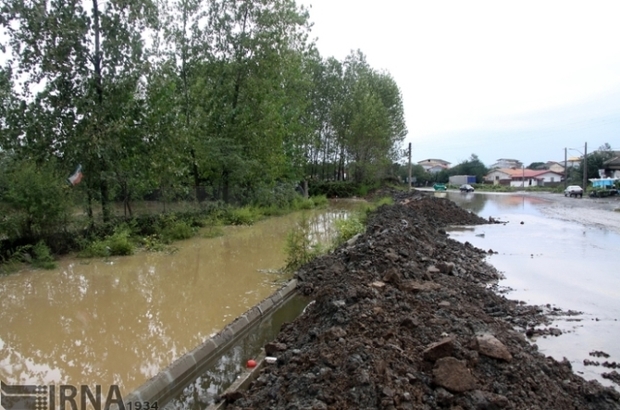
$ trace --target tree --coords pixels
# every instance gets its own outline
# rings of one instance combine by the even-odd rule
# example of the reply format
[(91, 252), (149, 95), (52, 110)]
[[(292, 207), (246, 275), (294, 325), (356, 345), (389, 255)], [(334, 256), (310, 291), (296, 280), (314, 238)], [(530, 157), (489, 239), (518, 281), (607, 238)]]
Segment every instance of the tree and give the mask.
[(88, 189), (89, 215), (93, 215), (89, 200), (95, 195), (94, 188), (98, 191), (104, 220), (109, 220), (111, 212), (109, 202), (117, 152), (127, 129), (134, 126), (136, 118), (129, 119), (127, 114), (136, 112), (131, 108), (145, 61), (143, 57), (144, 41), (143, 34), (156, 20), (156, 8), (150, 0), (139, 0), (128, 2), (120, 0), (89, 0), (90, 10), (85, 8), (87, 3), (75, 0), (27, 3), (19, 0), (7, 0), (2, 7), (1, 22), (9, 37), (9, 43), (14, 59), (13, 67), (23, 84), (18, 97), (26, 108), (24, 116), (29, 120), (22, 122), (20, 132), (23, 150), (33, 150), (40, 156), (47, 152), (61, 159), (62, 165), (69, 169), (79, 163), (84, 164), (86, 185)]
[[(588, 153), (586, 164), (587, 162), (587, 179), (600, 178), (599, 170), (604, 168), (603, 163), (613, 157), (614, 153), (609, 143), (605, 143), (598, 148), (599, 149), (589, 154)], [(579, 175), (583, 175), (583, 160), (578, 167)]]
[(447, 171), (447, 174), (451, 176), (456, 175), (476, 175), (476, 181), (479, 183), (483, 181), (486, 174), (488, 174), (488, 168), (481, 162), (476, 154), (472, 154), (470, 158), (458, 164)]

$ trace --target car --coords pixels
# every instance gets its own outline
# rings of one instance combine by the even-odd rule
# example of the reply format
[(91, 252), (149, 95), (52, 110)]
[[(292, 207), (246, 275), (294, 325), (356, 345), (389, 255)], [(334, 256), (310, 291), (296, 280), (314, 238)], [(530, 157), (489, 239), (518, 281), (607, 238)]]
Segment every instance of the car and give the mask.
[(459, 187), (461, 188), (459, 188), (461, 192), (474, 192), (474, 187), (468, 184), (464, 184)]
[(445, 184), (437, 183), (436, 182), (433, 186), (434, 190), (437, 191), (446, 191), (446, 189), (447, 189)]
[(564, 191), (564, 195), (567, 197), (578, 197), (576, 196), (582, 197), (583, 195), (583, 190), (580, 186), (576, 185), (572, 185), (567, 187)]

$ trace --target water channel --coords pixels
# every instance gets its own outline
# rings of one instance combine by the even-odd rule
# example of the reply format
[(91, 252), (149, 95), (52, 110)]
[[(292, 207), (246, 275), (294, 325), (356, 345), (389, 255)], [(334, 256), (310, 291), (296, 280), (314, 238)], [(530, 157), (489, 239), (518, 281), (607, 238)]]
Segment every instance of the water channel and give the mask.
[[(85, 260), (70, 258), (60, 261), (58, 269), (50, 271), (25, 271), (0, 278), (0, 377), (5, 383), (116, 385), (126, 394), (274, 291), (286, 278), (276, 272), (285, 262), (284, 246), (286, 235), (299, 219), (299, 213), (262, 221), (251, 227), (227, 227), (224, 236), (210, 239), (198, 237), (178, 243), (176, 253), (139, 253), (130, 257)], [(488, 261), (506, 275), (499, 285), (509, 290), (506, 297), (536, 305), (549, 305), (583, 312), (580, 316), (560, 317), (551, 325), (560, 328), (565, 334), (535, 340), (542, 352), (557, 359), (568, 358), (578, 374), (611, 386), (600, 374), (612, 370), (601, 366), (584, 366), (583, 359), (620, 363), (620, 277), (617, 272), (620, 235), (608, 230), (549, 217), (543, 211), (547, 202), (543, 199), (522, 195), (447, 192), (439, 194), (484, 217), (493, 216), (509, 223), (502, 225), (486, 225), (450, 231), (451, 238), (497, 252)], [(312, 228), (318, 240), (328, 240), (334, 219), (347, 217), (351, 204), (340, 202), (329, 209), (311, 213)], [(240, 365), (227, 356), (216, 367), (237, 369)], [(596, 349), (612, 356), (602, 360), (588, 354)], [(218, 374), (201, 376), (216, 379), (225, 374)], [(194, 387), (206, 386), (205, 381), (198, 380)], [(234, 352), (246, 351), (247, 347), (240, 346)], [(269, 324), (270, 333), (279, 326)]]
[[(115, 257), (104, 260), (68, 258), (61, 260), (57, 269), (49, 271), (33, 270), (0, 277), (0, 378), (6, 383), (93, 385), (118, 385), (123, 394), (127, 394), (260, 301), (271, 295), (287, 278), (277, 271), (284, 266), (286, 236), (300, 219), (300, 213), (263, 220), (253, 226), (226, 227), (223, 237), (212, 238), (197, 237), (173, 244), (179, 249), (173, 253), (155, 253), (143, 252), (127, 257)], [(317, 241), (327, 242), (334, 235), (333, 224), (335, 219), (346, 218), (354, 204), (341, 201), (334, 202), (328, 210), (309, 211), (312, 234)]]
[[(507, 290), (506, 298), (524, 301), (532, 305), (549, 305), (565, 310), (575, 310), (583, 313), (577, 316), (561, 316), (550, 326), (559, 328), (564, 333), (558, 337), (540, 337), (534, 340), (542, 353), (560, 360), (565, 357), (570, 361), (574, 371), (587, 379), (595, 379), (608, 386), (620, 387), (601, 377), (602, 373), (614, 370), (601, 366), (584, 366), (584, 359), (602, 363), (606, 361), (620, 363), (620, 271), (619, 267), (620, 236), (612, 230), (551, 217), (548, 211), (548, 202), (543, 198), (514, 194), (496, 194), (447, 192), (447, 197), (461, 206), (472, 211), (485, 218), (492, 216), (508, 223), (504, 225), (485, 225), (450, 231), (450, 236), (462, 242), (466, 241), (485, 250), (492, 249), (499, 253), (488, 257), (488, 261), (506, 276), (499, 284)], [(610, 358), (599, 358), (589, 355), (594, 351), (603, 351), (609, 354)], [(573, 212), (610, 212), (581, 208)]]

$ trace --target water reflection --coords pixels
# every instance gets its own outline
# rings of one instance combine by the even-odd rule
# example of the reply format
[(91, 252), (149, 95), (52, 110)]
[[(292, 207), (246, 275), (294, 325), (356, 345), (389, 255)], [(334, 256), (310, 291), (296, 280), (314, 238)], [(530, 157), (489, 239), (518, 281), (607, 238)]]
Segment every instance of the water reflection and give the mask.
[(200, 376), (192, 383), (187, 386), (169, 403), (164, 407), (168, 409), (187, 410), (192, 409), (199, 410), (212, 403), (216, 394), (222, 394), (237, 378), (245, 369), (245, 364), (248, 359), (257, 357), (264, 345), (274, 339), (280, 330), (283, 323), (292, 321), (302, 312), (308, 301), (304, 298), (297, 296), (290, 300), (272, 315), (262, 320), (257, 327), (248, 332), (244, 338), (240, 339), (220, 357), (215, 359), (213, 363), (208, 363)]
[[(180, 250), (174, 254), (142, 253), (128, 257), (84, 261), (70, 258), (60, 262), (57, 271), (28, 271), (0, 278), (0, 378), (8, 383), (119, 385), (124, 394), (135, 388), (187, 351), (193, 348), (275, 290), (284, 278), (276, 271), (284, 265), (286, 236), (300, 216), (293, 214), (263, 221), (251, 227), (228, 227), (224, 237), (208, 239), (198, 237), (177, 244)], [(333, 234), (331, 227), (334, 219), (346, 217), (346, 210), (311, 211), (312, 235), (321, 241)]]
[[(611, 355), (610, 361), (620, 362), (620, 346), (617, 342), (620, 337), (620, 279), (611, 260), (620, 247), (620, 236), (611, 231), (573, 222), (548, 218), (539, 210), (546, 200), (522, 195), (488, 195), (476, 193), (470, 201), (465, 201), (459, 194), (451, 193), (448, 198), (483, 217), (493, 216), (509, 223), (502, 225), (487, 225), (451, 230), (450, 237), (486, 250), (491, 249), (499, 253), (489, 257), (489, 262), (506, 275), (499, 285), (511, 289), (507, 297), (535, 305), (552, 304), (564, 310), (570, 309), (584, 312), (584, 316), (563, 318), (553, 323), (566, 333), (558, 338), (539, 339), (535, 341), (543, 352), (561, 361), (564, 356), (570, 360), (574, 370), (590, 379), (596, 379), (606, 385), (613, 385), (610, 381), (602, 378), (601, 374), (610, 369), (582, 365), (584, 359), (593, 359), (588, 353), (594, 350), (602, 350)], [(601, 212), (583, 209), (578, 212)]]

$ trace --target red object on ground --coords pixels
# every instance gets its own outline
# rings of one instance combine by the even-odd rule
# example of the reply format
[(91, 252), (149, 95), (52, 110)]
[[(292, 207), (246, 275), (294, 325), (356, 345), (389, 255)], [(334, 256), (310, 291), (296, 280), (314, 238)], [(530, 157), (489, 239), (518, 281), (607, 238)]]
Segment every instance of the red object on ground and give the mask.
[(257, 364), (255, 360), (251, 359), (247, 361), (247, 366), (248, 368), (252, 368), (256, 367)]

